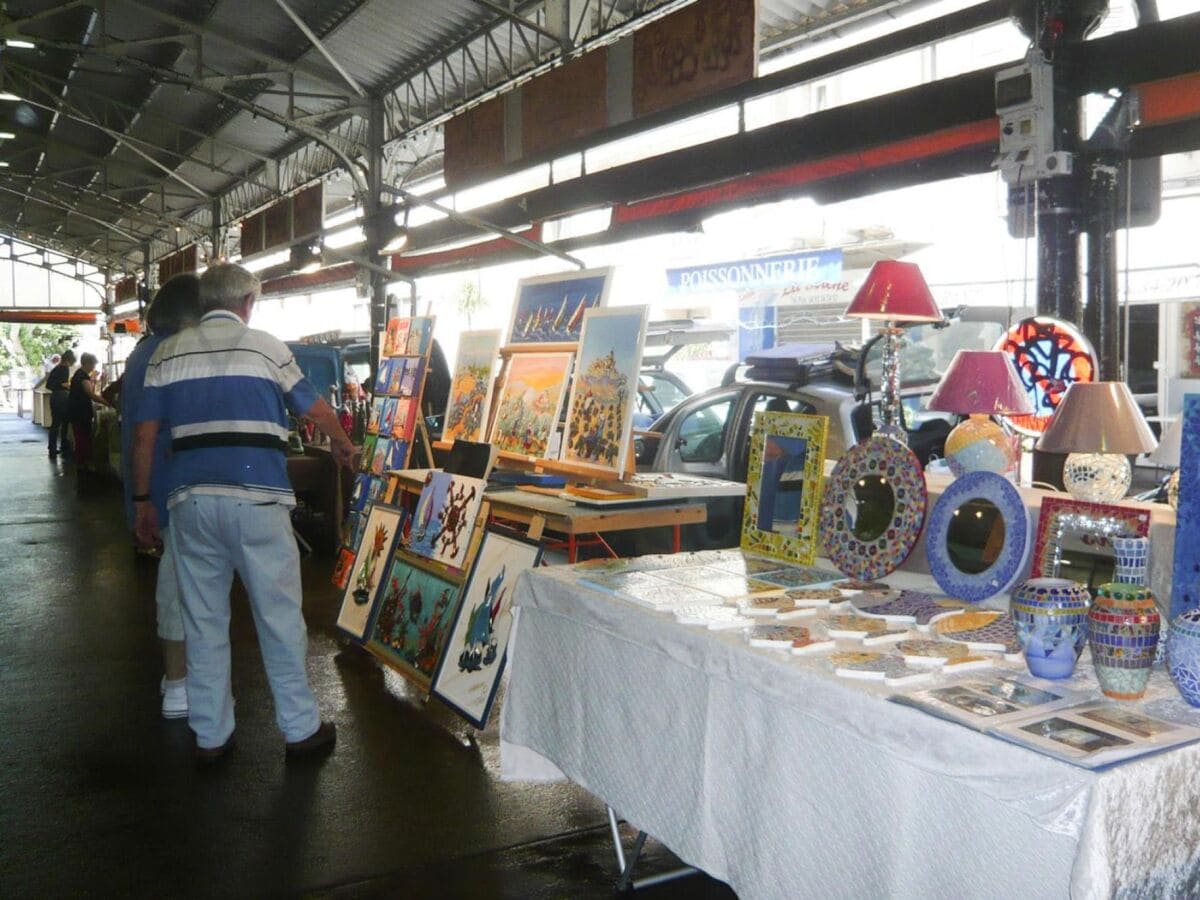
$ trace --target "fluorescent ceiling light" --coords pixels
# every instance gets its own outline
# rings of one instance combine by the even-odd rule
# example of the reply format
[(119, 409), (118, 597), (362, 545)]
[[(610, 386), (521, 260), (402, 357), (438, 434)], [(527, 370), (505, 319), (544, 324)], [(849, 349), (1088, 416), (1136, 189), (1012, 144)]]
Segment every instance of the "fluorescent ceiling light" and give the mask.
[(9, 167), (10, 163), (7, 161), (0, 161), (0, 168), (5, 168)]
[(258, 272), (278, 265), (289, 261), (290, 257), (290, 247), (283, 250), (263, 255), (256, 258), (241, 262), (241, 265), (250, 272)]
[(13, 139), (16, 137), (15, 133), (6, 131), (0, 131), (0, 139)]
[(322, 241), (324, 245), (333, 249), (339, 249), (355, 245), (365, 241), (365, 234), (361, 226), (357, 224), (350, 227), (328, 233), (324, 237)]
[(409, 236), (407, 228), (401, 227), (396, 233), (379, 251), (383, 254), (390, 254), (399, 252), (408, 244)]
[(21, 49), (33, 49), (37, 46), (34, 42), (22, 39), (5, 39), (4, 44), (6, 48)]
[(22, 99), (17, 95), (7, 91), (0, 91), (0, 101), (18, 101)]

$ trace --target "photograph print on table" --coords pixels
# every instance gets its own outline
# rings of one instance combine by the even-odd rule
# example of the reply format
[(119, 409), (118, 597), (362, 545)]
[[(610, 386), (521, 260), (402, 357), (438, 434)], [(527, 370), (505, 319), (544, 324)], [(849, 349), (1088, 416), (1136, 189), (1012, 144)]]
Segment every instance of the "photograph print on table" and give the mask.
[(520, 279), (507, 336), (507, 345), (572, 344), (579, 342), (584, 316), (587, 310), (605, 306), (613, 269), (607, 267)]
[(385, 572), (403, 522), (403, 511), (377, 503), (366, 516), (360, 541), (357, 546), (353, 565), (344, 588), (342, 603), (336, 624), (339, 629), (355, 639), (362, 640), (365, 636), (374, 598)]
[(500, 330), (464, 332), (460, 337), (441, 439), (448, 442), (457, 440), (480, 441), (486, 427), (501, 337)]
[(432, 692), (476, 727), (483, 729), (486, 725), (504, 667), (507, 646), (512, 624), (511, 610), (512, 590), (520, 573), (540, 564), (542, 544), (490, 530), (485, 533), (463, 593), (463, 597), (432, 685)]
[(592, 310), (585, 313), (577, 363), (570, 393), (561, 457), (563, 461), (606, 469), (619, 475), (623, 470), (629, 448), (648, 309), (645, 305)]
[(482, 501), (485, 484), (482, 480), (431, 470), (427, 475), (413, 515), (413, 521), (408, 537), (408, 548), (412, 552), (457, 568), (462, 568), (470, 544), (475, 522)]
[(424, 690), (428, 691), (456, 612), (460, 589), (456, 583), (435, 573), (400, 551), (392, 559), (370, 628), (369, 645), (375, 653)]
[(568, 352), (554, 353), (523, 353), (511, 356), (505, 376), (489, 441), (500, 451), (534, 457), (545, 456), (558, 421), (565, 386), (570, 374), (573, 354)]

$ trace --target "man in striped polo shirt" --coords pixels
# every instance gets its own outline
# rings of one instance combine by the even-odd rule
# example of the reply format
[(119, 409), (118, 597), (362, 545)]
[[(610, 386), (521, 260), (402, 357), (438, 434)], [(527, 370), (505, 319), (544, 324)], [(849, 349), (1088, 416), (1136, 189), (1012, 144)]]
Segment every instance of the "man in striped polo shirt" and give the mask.
[(332, 722), (322, 722), (306, 673), (307, 633), (301, 610), (302, 594), (298, 552), (289, 517), (295, 501), (285, 468), (289, 412), (311, 418), (330, 439), (335, 462), (348, 467), (354, 450), (331, 407), (304, 378), (288, 347), (270, 335), (246, 326), (261, 289), (258, 279), (240, 266), (219, 263), (208, 269), (200, 279), (201, 323), (163, 342), (149, 362), (134, 440), (133, 483), (138, 541), (148, 544), (158, 538), (157, 516), (148, 496), (155, 438), (160, 427), (170, 429), (172, 453), (167, 480), (170, 521), (165, 537), (175, 558), (183, 601), (188, 668), (189, 725), (196, 735), (196, 760), (203, 765), (221, 760), (233, 746), (234, 719), (229, 648), (230, 590), (235, 570), (247, 589), (287, 757), (316, 756), (332, 750), (337, 734)]

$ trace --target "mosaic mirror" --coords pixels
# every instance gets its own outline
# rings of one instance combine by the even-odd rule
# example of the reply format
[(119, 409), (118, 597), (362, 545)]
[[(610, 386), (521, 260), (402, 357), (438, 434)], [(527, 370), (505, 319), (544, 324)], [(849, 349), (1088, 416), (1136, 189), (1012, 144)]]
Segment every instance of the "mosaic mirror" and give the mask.
[(1146, 537), (1149, 531), (1150, 513), (1144, 510), (1111, 504), (1094, 503), (1048, 496), (1042, 503), (1035, 545), (1032, 572), (1033, 577), (1056, 577), (1067, 578), (1084, 584), (1091, 590), (1114, 579), (1115, 553), (1111, 541), (1112, 537)]

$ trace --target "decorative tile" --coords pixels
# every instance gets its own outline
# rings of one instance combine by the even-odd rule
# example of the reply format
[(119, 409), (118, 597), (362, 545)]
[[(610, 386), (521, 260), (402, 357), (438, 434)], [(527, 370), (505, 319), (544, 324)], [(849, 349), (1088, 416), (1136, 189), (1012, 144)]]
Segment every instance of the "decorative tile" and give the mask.
[(762, 617), (774, 616), (781, 612), (789, 612), (795, 614), (791, 617), (797, 618), (815, 616), (817, 612), (817, 607), (807, 607), (797, 608), (791, 600), (783, 595), (764, 595), (743, 599), (737, 603), (743, 615)]
[(931, 677), (928, 670), (923, 671), (909, 667), (900, 655), (869, 652), (833, 652), (829, 658), (836, 674), (841, 677), (880, 681), (893, 686), (912, 683)]
[(676, 608), (674, 614), (677, 621), (682, 624), (703, 626), (711, 630), (738, 629), (755, 624), (752, 619), (742, 616), (736, 608), (720, 605), (716, 606), (702, 605), (689, 605)]
[(846, 579), (841, 581), (836, 582), (831, 586), (846, 591), (877, 591), (888, 592), (893, 589), (885, 582), (873, 580)]
[(783, 595), (793, 602), (796, 607), (808, 606), (821, 607), (845, 603), (848, 597), (840, 591), (832, 588), (796, 588), (786, 590)]
[(799, 588), (816, 584), (828, 584), (841, 576), (839, 572), (811, 567), (790, 567), (778, 571), (762, 573), (758, 577), (763, 580), (785, 588)]
[(1020, 659), (1021, 650), (1013, 621), (1009, 615), (1003, 612), (973, 610), (937, 622), (932, 626), (935, 633), (948, 640), (964, 644), (973, 649), (1001, 652), (1011, 659)]
[(861, 594), (851, 598), (850, 603), (860, 615), (883, 618), (890, 621), (914, 623), (924, 631), (933, 623), (947, 617), (960, 614), (967, 608), (967, 604), (951, 598), (937, 597), (918, 591), (905, 590), (896, 595)]
[(892, 627), (885, 619), (869, 618), (852, 615), (836, 615), (825, 621), (826, 632), (832, 637), (859, 640), (867, 645), (900, 641), (909, 635), (907, 629)]
[(817, 630), (804, 626), (759, 625), (747, 630), (747, 638), (751, 646), (788, 649), (795, 654), (813, 653), (833, 648), (835, 644), (834, 640)]

